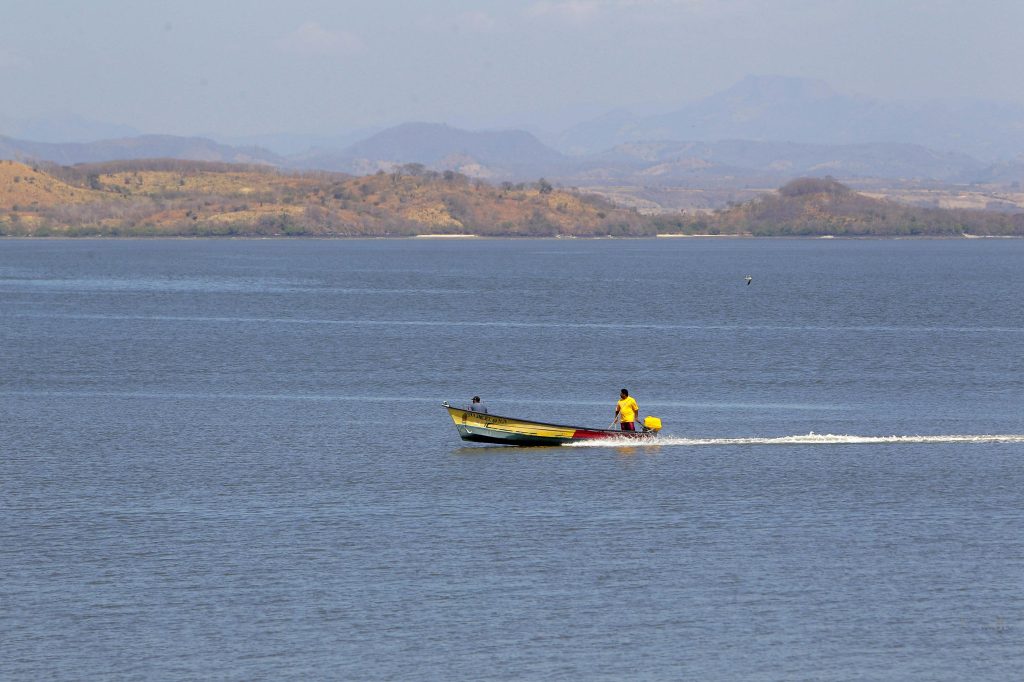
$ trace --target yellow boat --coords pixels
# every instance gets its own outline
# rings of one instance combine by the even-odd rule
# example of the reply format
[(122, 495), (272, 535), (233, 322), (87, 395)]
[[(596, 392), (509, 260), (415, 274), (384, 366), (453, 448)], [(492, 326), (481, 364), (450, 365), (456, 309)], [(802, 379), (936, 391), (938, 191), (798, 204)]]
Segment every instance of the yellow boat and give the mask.
[(446, 408), (462, 439), (466, 441), (521, 446), (559, 445), (574, 442), (602, 439), (617, 439), (648, 440), (653, 438), (661, 428), (661, 420), (650, 416), (645, 419), (642, 431), (627, 431), (560, 425), (526, 420), (473, 411), (452, 406), (447, 401), (441, 404)]

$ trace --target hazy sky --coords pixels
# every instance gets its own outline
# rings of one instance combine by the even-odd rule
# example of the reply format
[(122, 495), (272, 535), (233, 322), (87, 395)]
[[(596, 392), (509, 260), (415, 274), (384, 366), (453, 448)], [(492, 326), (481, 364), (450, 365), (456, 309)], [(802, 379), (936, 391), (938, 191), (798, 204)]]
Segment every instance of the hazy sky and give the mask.
[(553, 130), (616, 107), (659, 112), (724, 89), (748, 74), (779, 74), (823, 79), (841, 92), (899, 99), (968, 96), (1024, 102), (1024, 3), (1020, 0), (773, 0), (543, 0), (507, 1), (433, 0), (428, 2), (295, 0), (280, 2), (225, 0), (154, 2), (134, 0), (0, 0), (0, 117), (27, 118), (69, 112), (93, 119), (130, 125), (146, 132), (248, 134), (284, 131), (326, 134), (411, 120), (443, 121), (468, 127), (531, 125)]

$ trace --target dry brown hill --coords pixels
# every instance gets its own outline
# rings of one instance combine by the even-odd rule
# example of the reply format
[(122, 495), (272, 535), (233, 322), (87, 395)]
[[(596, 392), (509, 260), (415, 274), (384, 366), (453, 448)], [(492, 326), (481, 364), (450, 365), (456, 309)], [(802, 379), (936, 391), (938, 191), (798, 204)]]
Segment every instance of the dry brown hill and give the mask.
[(329, 173), (286, 173), (258, 166), (167, 160), (149, 160), (34, 169), (15, 162), (5, 162), (0, 177), (0, 232), (7, 234), (44, 235), (256, 235), (401, 236), (429, 233), (540, 236), (565, 235), (590, 236), (652, 234), (655, 226), (632, 210), (619, 208), (601, 198), (555, 188), (543, 181), (534, 184), (493, 186), (452, 172), (437, 173), (412, 163), (393, 172), (360, 177)]
[(865, 196), (829, 179), (797, 179), (775, 192), (712, 214), (643, 216), (599, 197), (552, 187), (548, 182), (496, 186), (449, 171), (440, 174), (413, 163), (391, 172), (359, 177), (333, 173), (289, 173), (258, 166), (163, 159), (49, 167), (0, 161), (0, 235), (221, 236), (225, 235), (338, 236), (407, 236), (424, 234), (510, 236), (640, 236), (663, 232), (688, 234), (890, 236), (1024, 235), (1024, 214), (914, 207)]
[(71, 203), (79, 203), (98, 200), (102, 195), (89, 189), (73, 186), (37, 168), (16, 161), (0, 161), (0, 211), (32, 211), (40, 208)]
[(1024, 215), (974, 210), (958, 210), (916, 207), (866, 196), (830, 178), (802, 178), (786, 184), (776, 192), (764, 195), (749, 202), (707, 215), (691, 217), (683, 226), (683, 232), (722, 234), (744, 234), (756, 236), (928, 236), (1001, 235), (1024, 236)]

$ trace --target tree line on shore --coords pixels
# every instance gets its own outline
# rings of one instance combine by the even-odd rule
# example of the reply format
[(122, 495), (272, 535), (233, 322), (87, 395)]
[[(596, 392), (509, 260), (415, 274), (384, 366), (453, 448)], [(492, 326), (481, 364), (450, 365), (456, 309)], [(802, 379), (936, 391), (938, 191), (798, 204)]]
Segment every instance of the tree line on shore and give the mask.
[(644, 215), (595, 195), (555, 187), (547, 181), (492, 184), (451, 171), (435, 171), (414, 163), (365, 177), (325, 172), (286, 173), (264, 166), (159, 159), (70, 166), (0, 163), (0, 236), (282, 236), (395, 237), (425, 234), (471, 234), (491, 236), (653, 236), (657, 234), (774, 236), (954, 236), (966, 234), (1024, 236), (1024, 214), (919, 208), (863, 196), (831, 178), (801, 178), (753, 201), (709, 213)]

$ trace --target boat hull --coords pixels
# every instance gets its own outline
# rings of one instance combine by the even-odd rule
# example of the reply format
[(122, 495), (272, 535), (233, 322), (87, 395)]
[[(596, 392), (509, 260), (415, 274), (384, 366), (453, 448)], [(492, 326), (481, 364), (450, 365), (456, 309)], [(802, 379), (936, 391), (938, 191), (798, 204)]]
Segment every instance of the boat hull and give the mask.
[(648, 440), (654, 437), (654, 433), (649, 431), (634, 432), (605, 429), (598, 429), (543, 423), (469, 411), (445, 404), (445, 406), (456, 427), (461, 438), (466, 441), (516, 446), (550, 446), (582, 441), (608, 439)]

